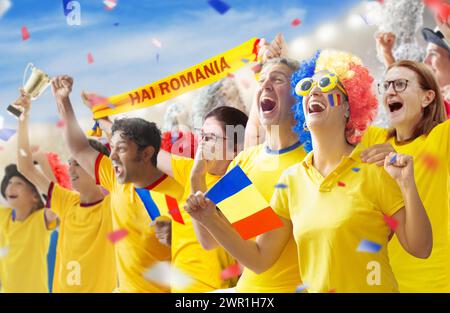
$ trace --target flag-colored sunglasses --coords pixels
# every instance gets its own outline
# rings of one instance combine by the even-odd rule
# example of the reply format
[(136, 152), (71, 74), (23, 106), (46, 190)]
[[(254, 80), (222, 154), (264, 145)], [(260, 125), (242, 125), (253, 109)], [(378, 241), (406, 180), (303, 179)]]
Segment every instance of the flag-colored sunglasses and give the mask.
[(317, 85), (322, 92), (328, 92), (336, 87), (345, 95), (347, 96), (347, 93), (343, 87), (335, 74), (330, 73), (322, 76), (316, 82), (312, 77), (308, 77), (301, 80), (297, 83), (295, 89), (295, 93), (299, 96), (304, 96), (308, 95), (313, 88)]

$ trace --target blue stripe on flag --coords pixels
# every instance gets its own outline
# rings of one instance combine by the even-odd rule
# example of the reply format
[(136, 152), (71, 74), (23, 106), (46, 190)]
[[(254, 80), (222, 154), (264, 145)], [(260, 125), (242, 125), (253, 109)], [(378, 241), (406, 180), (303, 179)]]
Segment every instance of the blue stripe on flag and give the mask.
[(156, 204), (152, 198), (150, 194), (150, 191), (144, 188), (135, 188), (135, 189), (137, 193), (144, 205), (152, 221), (153, 221), (158, 217), (161, 215), (159, 210)]
[(235, 194), (246, 187), (252, 184), (250, 180), (245, 174), (238, 164), (236, 166), (223, 176), (205, 195), (210, 200), (217, 205), (217, 204)]

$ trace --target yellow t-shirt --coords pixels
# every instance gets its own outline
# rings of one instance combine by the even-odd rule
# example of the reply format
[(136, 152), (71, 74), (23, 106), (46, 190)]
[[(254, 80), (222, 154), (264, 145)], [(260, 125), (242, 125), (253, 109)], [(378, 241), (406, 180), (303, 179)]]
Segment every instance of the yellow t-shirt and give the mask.
[[(277, 189), (270, 204), (279, 215), (292, 221), (293, 232), (297, 245), (301, 277), (309, 292), (328, 292), (332, 290), (339, 292), (398, 292), (397, 284), (389, 263), (387, 245), (391, 232), (384, 220), (383, 214), (391, 215), (404, 206), (402, 195), (397, 183), (382, 169), (375, 165), (362, 163), (359, 158), (361, 147), (357, 146), (349, 156), (345, 156), (335, 170), (324, 178), (312, 164), (313, 152), (309, 154), (304, 161), (291, 167), (283, 173), (280, 182), (287, 185), (287, 189)], [(381, 249), (378, 253), (358, 252), (358, 247), (362, 240), (367, 240), (381, 245)], [(338, 185), (339, 181), (346, 186)], [(351, 170), (359, 167), (359, 171)]]
[(56, 184), (51, 183), (49, 188), (47, 201), (48, 205), (60, 217), (59, 233), (53, 283), (53, 292), (111, 292), (117, 287), (117, 277), (114, 250), (114, 245), (106, 238), (112, 230), (112, 223), (110, 203), (110, 196), (108, 195), (100, 202), (89, 204), (81, 204), (79, 193), (68, 190)]
[(450, 292), (450, 247), (449, 202), (450, 196), (449, 192), (450, 148), (450, 121), (448, 120), (434, 128), (427, 136), (423, 135), (406, 144), (396, 144), (394, 137), (386, 141), (387, 130), (370, 126), (362, 140), (366, 146), (388, 142), (400, 153), (412, 155), (414, 159), (414, 171), (417, 188), (431, 223), (433, 234), (433, 249), (429, 258), (425, 259), (415, 258), (403, 250), (397, 238), (393, 238), (388, 247), (391, 264), (401, 292)]
[[(108, 157), (99, 154), (96, 163), (96, 176), (97, 184), (100, 184), (110, 192), (113, 224), (113, 230), (126, 229), (129, 234), (115, 244), (117, 269), (118, 273), (119, 287), (118, 291), (123, 292), (169, 292), (169, 288), (158, 284), (145, 278), (144, 275), (156, 262), (171, 261), (170, 248), (161, 244), (156, 237), (154, 228), (151, 224), (151, 220), (142, 202), (136, 193), (133, 184), (129, 183), (123, 184), (118, 184), (111, 161)], [(181, 198), (182, 188), (174, 179), (164, 176), (152, 185), (147, 187), (148, 189), (164, 193), (176, 199)]]
[(47, 229), (45, 221), (44, 209), (40, 209), (34, 212), (23, 221), (12, 221), (12, 209), (8, 208), (0, 208), (0, 250), (2, 251), (0, 255), (0, 278), (1, 292), (12, 293), (26, 292), (39, 293), (49, 293), (48, 284), (47, 253), (49, 247), (51, 231)]
[[(262, 144), (257, 146), (246, 149), (239, 154), (230, 164), (228, 168), (230, 171), (234, 166), (239, 165), (265, 199), (269, 202), (276, 188), (275, 187), (282, 172), (289, 167), (299, 162), (305, 157), (306, 153), (299, 143), (289, 148), (276, 152), (266, 150), (266, 146)], [(236, 292), (251, 292), (255, 293), (268, 292), (278, 293), (285, 292), (294, 292), (301, 281), (299, 273), (297, 257), (297, 249), (293, 237), (291, 237), (285, 247), (280, 257), (272, 267), (263, 273), (257, 274), (246, 268), (240, 278), (236, 287)]]
[[(185, 225), (176, 222), (172, 222), (172, 264), (194, 279), (194, 283), (183, 289), (172, 288), (172, 292), (207, 292), (217, 289), (230, 288), (235, 285), (237, 279), (227, 280), (223, 281), (220, 276), (221, 272), (236, 261), (221, 247), (208, 251), (203, 249), (197, 239), (192, 222), (190, 217), (183, 208), (187, 199), (191, 193), (190, 174), (195, 160), (176, 156), (172, 156), (172, 167), (175, 180), (184, 186), (184, 194), (179, 204), (181, 212)], [(206, 173), (206, 184), (208, 189), (214, 185), (221, 177)]]

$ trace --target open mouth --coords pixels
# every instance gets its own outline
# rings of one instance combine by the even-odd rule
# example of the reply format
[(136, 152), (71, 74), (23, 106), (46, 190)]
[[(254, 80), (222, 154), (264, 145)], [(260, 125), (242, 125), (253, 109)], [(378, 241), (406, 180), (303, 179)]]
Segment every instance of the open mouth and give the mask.
[(276, 102), (271, 99), (267, 98), (263, 98), (260, 103), (262, 112), (270, 112), (274, 110), (276, 106)]
[(9, 200), (14, 200), (18, 198), (18, 196), (16, 195), (8, 195), (7, 198)]
[(123, 167), (119, 165), (116, 165), (115, 163), (114, 167), (114, 171), (116, 175), (116, 176), (120, 176), (123, 172)]
[(388, 104), (389, 110), (391, 113), (399, 110), (402, 109), (403, 105), (402, 103), (398, 102), (393, 102)]
[(308, 106), (308, 112), (311, 113), (319, 113), (323, 112), (326, 108), (326, 106), (319, 102), (313, 101), (314, 102), (310, 102)]

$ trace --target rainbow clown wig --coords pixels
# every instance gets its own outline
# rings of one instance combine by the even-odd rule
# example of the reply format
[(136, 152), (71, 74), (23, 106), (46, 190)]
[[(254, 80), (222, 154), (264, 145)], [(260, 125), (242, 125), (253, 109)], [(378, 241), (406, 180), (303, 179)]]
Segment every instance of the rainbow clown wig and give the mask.
[(312, 148), (311, 136), (309, 132), (304, 129), (305, 118), (302, 105), (303, 97), (296, 94), (295, 89), (298, 82), (305, 78), (312, 77), (316, 72), (327, 70), (336, 75), (347, 93), (347, 99), (349, 104), (350, 114), (346, 127), (346, 137), (348, 142), (352, 144), (358, 143), (361, 139), (363, 133), (376, 115), (378, 104), (373, 88), (373, 78), (370, 74), (368, 69), (364, 66), (359, 58), (347, 52), (332, 50), (319, 50), (312, 58), (301, 62), (300, 69), (293, 74), (291, 81), (292, 88), (296, 102), (293, 107), (295, 119), (297, 123), (294, 129), (304, 144), (305, 150), (309, 152)]

